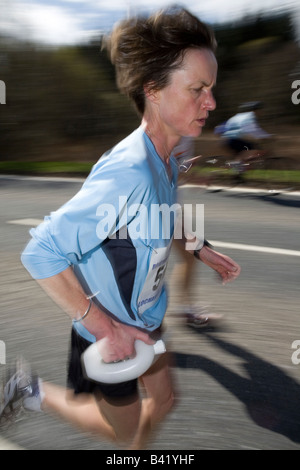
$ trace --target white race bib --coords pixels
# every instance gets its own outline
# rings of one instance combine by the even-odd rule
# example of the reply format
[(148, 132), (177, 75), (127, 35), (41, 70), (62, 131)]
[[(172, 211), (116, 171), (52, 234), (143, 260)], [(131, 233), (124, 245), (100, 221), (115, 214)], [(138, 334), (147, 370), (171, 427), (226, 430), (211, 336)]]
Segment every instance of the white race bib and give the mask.
[(148, 309), (153, 306), (159, 297), (161, 293), (163, 286), (163, 280), (166, 272), (169, 255), (172, 242), (166, 247), (153, 249), (148, 273), (142, 290), (139, 296), (138, 301), (138, 310), (140, 316)]

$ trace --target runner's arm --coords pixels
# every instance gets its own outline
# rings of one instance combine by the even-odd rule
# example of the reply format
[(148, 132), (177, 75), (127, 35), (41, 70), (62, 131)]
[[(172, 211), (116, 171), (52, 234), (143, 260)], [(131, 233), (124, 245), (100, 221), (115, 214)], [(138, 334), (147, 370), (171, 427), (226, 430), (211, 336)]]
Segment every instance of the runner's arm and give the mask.
[(194, 255), (205, 264), (217, 272), (221, 278), (224, 284), (234, 280), (240, 275), (241, 269), (239, 265), (229, 257), (218, 252), (214, 250), (206, 244), (199, 250), (195, 250)]
[[(107, 339), (106, 348), (103, 357), (103, 361), (110, 362), (131, 356), (134, 352), (134, 343), (137, 338), (148, 344), (154, 344), (148, 334), (134, 327), (126, 325), (116, 321), (104, 312), (92, 301), (88, 314), (81, 322), (90, 333), (95, 336), (97, 341), (103, 338)], [(81, 318), (88, 309), (90, 302), (71, 267), (52, 277), (37, 280), (38, 283), (53, 301), (69, 315), (72, 320), (77, 320)]]

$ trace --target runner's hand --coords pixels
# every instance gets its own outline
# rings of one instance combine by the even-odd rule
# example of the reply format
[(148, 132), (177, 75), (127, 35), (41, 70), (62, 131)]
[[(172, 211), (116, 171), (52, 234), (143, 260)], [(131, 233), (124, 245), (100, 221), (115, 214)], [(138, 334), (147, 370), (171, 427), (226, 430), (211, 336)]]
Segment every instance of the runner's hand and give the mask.
[(224, 284), (234, 280), (238, 277), (241, 271), (240, 266), (229, 257), (217, 252), (206, 246), (204, 246), (199, 253), (200, 260), (205, 264), (213, 269), (218, 273), (222, 280)]
[(112, 320), (111, 323), (111, 329), (107, 333), (107, 334), (101, 342), (101, 355), (104, 362), (111, 362), (128, 359), (129, 358), (134, 357), (135, 353), (134, 344), (137, 339), (151, 345), (156, 342), (150, 338), (149, 334), (138, 329)]

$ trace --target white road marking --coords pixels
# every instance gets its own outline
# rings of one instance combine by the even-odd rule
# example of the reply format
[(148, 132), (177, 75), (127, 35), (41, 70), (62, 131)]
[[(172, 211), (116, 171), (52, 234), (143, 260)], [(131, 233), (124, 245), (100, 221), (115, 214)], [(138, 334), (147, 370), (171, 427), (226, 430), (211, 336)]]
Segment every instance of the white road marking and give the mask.
[[(227, 242), (217, 241), (210, 240), (212, 245), (218, 248), (232, 249), (237, 250), (257, 252), (271, 254), (300, 257), (300, 251), (294, 250), (267, 247), (263, 246), (250, 245), (246, 244), (231, 243)], [(44, 220), (40, 219), (27, 218), (23, 219), (19, 219), (8, 221), (6, 222), (10, 224), (27, 225), (33, 227), (39, 225)]]
[(281, 195), (287, 195), (293, 197), (300, 197), (300, 191), (295, 191), (286, 189), (270, 190), (262, 188), (254, 188), (246, 187), (248, 188), (240, 187), (234, 187), (232, 188), (224, 186), (209, 186), (194, 184), (183, 184), (178, 186), (178, 190), (196, 188), (209, 192), (207, 193), (217, 191), (237, 193), (245, 194), (249, 193), (258, 194), (263, 194), (271, 196), (280, 194)]
[(7, 221), (8, 224), (15, 224), (20, 225), (31, 226), (33, 227), (38, 225), (44, 220), (38, 219), (30, 218), (27, 218), (23, 219), (19, 219)]
[(233, 249), (247, 251), (261, 252), (265, 253), (282, 255), (291, 256), (300, 256), (300, 251), (277, 248), (274, 248), (262, 246), (250, 245), (244, 244), (230, 243), (218, 241), (214, 241), (210, 240), (210, 242), (213, 246), (223, 248)]

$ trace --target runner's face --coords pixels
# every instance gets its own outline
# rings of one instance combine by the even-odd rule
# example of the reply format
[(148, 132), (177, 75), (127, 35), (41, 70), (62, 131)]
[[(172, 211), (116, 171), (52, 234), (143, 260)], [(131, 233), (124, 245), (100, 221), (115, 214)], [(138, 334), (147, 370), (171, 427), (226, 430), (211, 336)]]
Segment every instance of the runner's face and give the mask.
[(213, 52), (207, 49), (189, 49), (186, 54), (181, 68), (175, 71), (171, 74), (169, 85), (158, 92), (158, 98), (159, 114), (162, 124), (169, 135), (197, 137), (200, 135), (208, 117), (210, 111), (214, 110), (216, 106), (215, 100), (212, 93), (212, 89), (216, 83), (217, 71), (217, 62)]

